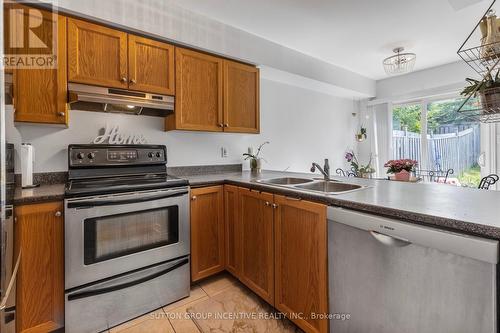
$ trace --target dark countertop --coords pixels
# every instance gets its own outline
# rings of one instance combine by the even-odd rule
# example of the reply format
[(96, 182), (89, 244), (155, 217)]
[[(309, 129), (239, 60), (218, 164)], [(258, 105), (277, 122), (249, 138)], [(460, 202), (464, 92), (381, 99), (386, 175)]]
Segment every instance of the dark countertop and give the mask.
[[(428, 225), (451, 230), (500, 240), (500, 191), (491, 191), (462, 188), (441, 184), (414, 183), (333, 177), (337, 180), (369, 186), (365, 189), (344, 194), (332, 195), (302, 191), (295, 188), (266, 185), (255, 181), (259, 179), (296, 176), (301, 177), (320, 177), (320, 175), (272, 171), (265, 171), (260, 174), (245, 172), (236, 172), (214, 173), (199, 175), (181, 175), (189, 181), (191, 186), (196, 187), (223, 184), (231, 184), (284, 195), (292, 196), (323, 203), (404, 220), (412, 223)], [(38, 188), (26, 190), (16, 189), (14, 201), (14, 205), (60, 200), (64, 199), (64, 184), (43, 185)]]
[(17, 187), (14, 194), (14, 205), (19, 205), (35, 203), (64, 200), (64, 194), (65, 184), (50, 184), (52, 185), (43, 184), (38, 187), (30, 189), (22, 189), (21, 187)]
[(226, 183), (244, 186), (265, 191), (302, 198), (323, 203), (357, 210), (399, 219), (418, 224), (429, 225), (451, 230), (500, 240), (500, 191), (490, 191), (455, 187), (455, 186), (433, 183), (409, 183), (384, 180), (370, 180), (366, 179), (333, 177), (334, 179), (346, 182), (370, 186), (369, 188), (344, 194), (331, 195), (301, 191), (294, 188), (289, 188), (267, 185), (255, 181), (259, 179), (288, 176), (309, 177), (318, 177), (318, 175), (284, 172), (265, 171), (260, 174), (251, 174), (250, 172), (187, 176), (192, 187)]

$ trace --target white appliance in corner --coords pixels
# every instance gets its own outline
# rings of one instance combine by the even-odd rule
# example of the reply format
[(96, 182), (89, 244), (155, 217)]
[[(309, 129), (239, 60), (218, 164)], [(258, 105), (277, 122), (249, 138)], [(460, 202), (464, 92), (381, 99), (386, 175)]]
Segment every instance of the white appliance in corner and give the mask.
[(34, 160), (35, 150), (33, 146), (29, 143), (22, 143), (21, 148), (21, 166), (22, 184), (22, 188), (31, 188), (39, 185), (33, 184), (33, 178)]

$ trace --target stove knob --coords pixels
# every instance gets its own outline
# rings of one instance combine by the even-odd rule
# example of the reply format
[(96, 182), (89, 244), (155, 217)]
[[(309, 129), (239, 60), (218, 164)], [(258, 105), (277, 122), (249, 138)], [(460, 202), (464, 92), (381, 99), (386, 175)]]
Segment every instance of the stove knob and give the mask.
[(87, 157), (90, 159), (94, 159), (95, 155), (95, 154), (91, 152), (89, 153), (88, 153)]
[(157, 152), (156, 155), (156, 157), (160, 158), (161, 157), (161, 153), (159, 152)]
[(83, 160), (85, 156), (84, 153), (81, 152), (77, 154), (76, 157), (81, 160), (82, 158)]
[(153, 158), (154, 154), (153, 152), (149, 152), (148, 155), (149, 158)]

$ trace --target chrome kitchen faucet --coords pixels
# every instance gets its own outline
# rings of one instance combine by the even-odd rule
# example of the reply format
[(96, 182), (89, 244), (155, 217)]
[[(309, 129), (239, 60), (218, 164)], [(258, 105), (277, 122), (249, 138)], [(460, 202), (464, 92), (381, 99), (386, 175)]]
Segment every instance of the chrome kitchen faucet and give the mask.
[(312, 171), (310, 172), (315, 172), (317, 168), (323, 175), (326, 181), (330, 180), (330, 168), (328, 159), (325, 159), (323, 168), (317, 164), (318, 163), (313, 162), (310, 170)]

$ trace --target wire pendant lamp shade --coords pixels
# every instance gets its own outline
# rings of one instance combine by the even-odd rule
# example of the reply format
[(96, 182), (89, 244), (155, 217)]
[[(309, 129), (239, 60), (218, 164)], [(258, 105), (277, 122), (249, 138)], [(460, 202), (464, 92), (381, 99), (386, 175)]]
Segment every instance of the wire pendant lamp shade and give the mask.
[(401, 53), (405, 49), (402, 47), (398, 47), (392, 51), (397, 54), (390, 57), (384, 59), (383, 62), (384, 69), (387, 74), (392, 75), (400, 74), (409, 72), (413, 70), (416, 60), (416, 54), (412, 53)]

